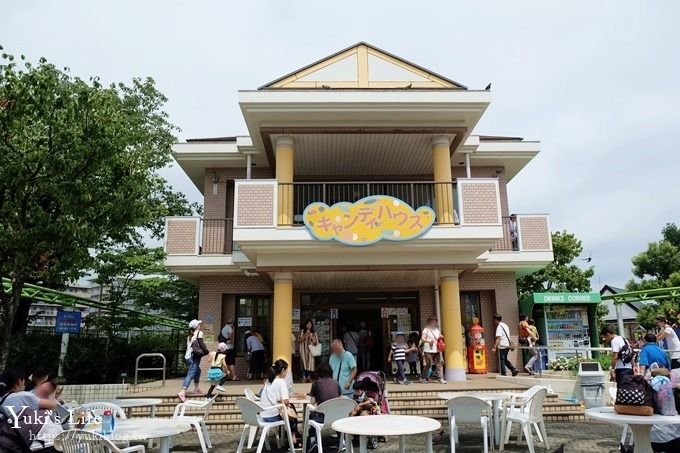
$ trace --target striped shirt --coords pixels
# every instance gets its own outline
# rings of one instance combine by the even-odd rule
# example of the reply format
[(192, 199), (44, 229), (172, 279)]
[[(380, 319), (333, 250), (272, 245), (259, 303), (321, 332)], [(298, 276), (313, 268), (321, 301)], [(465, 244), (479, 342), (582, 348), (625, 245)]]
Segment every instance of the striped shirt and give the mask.
[(393, 359), (393, 360), (398, 361), (405, 361), (406, 359), (406, 353), (407, 345), (403, 343), (395, 343), (392, 345)]

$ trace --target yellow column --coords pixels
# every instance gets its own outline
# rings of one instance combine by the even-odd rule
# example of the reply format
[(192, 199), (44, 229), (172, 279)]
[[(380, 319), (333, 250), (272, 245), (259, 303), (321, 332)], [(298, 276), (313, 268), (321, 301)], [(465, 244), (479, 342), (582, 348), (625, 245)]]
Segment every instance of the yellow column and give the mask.
[(278, 225), (293, 225), (294, 192), (293, 188), (294, 168), (294, 141), (292, 137), (282, 136), (276, 139), (275, 155), (276, 163), (276, 178), (278, 182)]
[(452, 180), (450, 150), (450, 142), (448, 136), (436, 136), (431, 140), (433, 163), (433, 171), (435, 186), (435, 206), (438, 224), (454, 224)]
[(292, 363), (291, 336), (292, 329), (293, 291), (292, 273), (284, 272), (278, 272), (274, 274), (274, 286), (273, 309), (272, 317), (273, 323), (272, 354), (272, 362), (280, 356), (284, 356), (290, 367)]
[(453, 381), (462, 381), (466, 380), (465, 363), (463, 355), (464, 347), (463, 342), (462, 321), (460, 307), (459, 284), (457, 272), (453, 271), (442, 271), (440, 274), (440, 288), (441, 320), (442, 332), (445, 338), (446, 348), (444, 355), (445, 367), (445, 379)]

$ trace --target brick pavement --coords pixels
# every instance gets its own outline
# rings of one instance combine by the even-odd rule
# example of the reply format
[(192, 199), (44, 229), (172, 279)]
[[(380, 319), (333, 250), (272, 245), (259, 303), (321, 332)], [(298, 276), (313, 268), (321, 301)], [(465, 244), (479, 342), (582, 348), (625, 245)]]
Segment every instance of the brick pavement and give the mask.
[[(618, 439), (621, 432), (620, 428), (612, 425), (593, 422), (569, 422), (567, 423), (547, 423), (547, 430), (552, 449), (548, 450), (542, 448), (542, 444), (536, 444), (536, 453), (542, 453), (551, 452), (564, 443), (566, 452), (571, 453), (587, 452), (592, 453), (613, 453), (618, 452)], [(456, 452), (464, 453), (481, 452), (481, 430), (473, 427), (462, 427), (459, 436), (461, 444), (456, 448)], [(212, 431), (211, 436), (214, 448), (210, 451), (219, 453), (226, 452), (235, 452), (238, 445), (238, 440), (240, 433), (227, 431)], [(173, 453), (194, 453), (200, 450), (195, 433), (186, 433), (176, 438)], [(408, 436), (407, 441), (407, 452), (412, 453), (424, 452), (422, 436)], [(517, 443), (516, 438), (517, 428), (514, 427), (510, 443), (506, 445), (505, 451), (512, 452), (528, 452), (525, 442)], [(398, 452), (398, 442), (396, 438), (391, 438), (386, 444), (380, 443), (377, 452)], [(445, 435), (435, 443), (434, 452), (439, 453), (450, 452), (448, 434)], [(323, 451), (336, 453), (335, 448), (327, 448)], [(323, 445), (335, 443), (332, 439), (328, 439)], [(147, 451), (154, 453), (159, 450), (155, 448)], [(254, 449), (246, 451), (254, 452)]]

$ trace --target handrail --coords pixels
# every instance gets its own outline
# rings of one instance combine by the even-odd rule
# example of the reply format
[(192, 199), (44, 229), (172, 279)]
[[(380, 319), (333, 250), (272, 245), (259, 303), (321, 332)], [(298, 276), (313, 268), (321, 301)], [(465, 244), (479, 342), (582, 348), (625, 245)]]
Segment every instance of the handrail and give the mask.
[[(165, 356), (161, 353), (145, 353), (140, 355), (136, 358), (135, 371), (134, 384), (136, 387), (138, 380), (138, 371), (162, 371), (162, 386), (165, 386), (166, 378), (166, 360)], [(163, 362), (163, 368), (139, 368), (139, 363), (140, 359), (145, 357), (160, 357)]]

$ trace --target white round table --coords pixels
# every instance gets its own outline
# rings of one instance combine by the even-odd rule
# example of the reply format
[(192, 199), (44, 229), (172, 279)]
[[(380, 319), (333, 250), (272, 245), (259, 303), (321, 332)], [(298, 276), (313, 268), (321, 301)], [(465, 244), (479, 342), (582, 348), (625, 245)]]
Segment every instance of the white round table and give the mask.
[(123, 398), (119, 399), (104, 400), (105, 401), (116, 405), (124, 409), (126, 409), (126, 413), (129, 419), (131, 416), (132, 408), (141, 407), (150, 407), (150, 417), (155, 417), (156, 407), (162, 403), (162, 399), (156, 398)]
[[(433, 419), (419, 416), (399, 415), (375, 415), (373, 416), (362, 416), (350, 417), (338, 420), (332, 424), (332, 429), (341, 433), (360, 436), (360, 453), (367, 453), (367, 441), (369, 436), (399, 436), (400, 444), (400, 452), (405, 453), (405, 447), (404, 436), (426, 433), (425, 452), (432, 453), (432, 432), (441, 428), (441, 423)], [(347, 445), (352, 445), (349, 441)]]
[(585, 414), (587, 418), (619, 425), (627, 425), (632, 429), (634, 440), (634, 453), (652, 453), (650, 434), (652, 425), (680, 424), (680, 415), (672, 416), (667, 416), (655, 414), (651, 416), (641, 416), (617, 414), (612, 407), (598, 407), (585, 410)]
[(500, 436), (501, 432), (500, 425), (500, 402), (511, 398), (513, 394), (502, 392), (476, 392), (444, 392), (438, 393), (438, 398), (448, 401), (449, 399), (462, 396), (470, 396), (478, 398), (490, 403), (492, 406), (492, 421), (494, 442), (497, 448), (500, 444)]
[[(159, 453), (169, 453), (170, 449), (170, 438), (175, 435), (190, 431), (192, 426), (188, 423), (170, 419), (150, 418), (133, 418), (135, 419), (120, 420), (116, 421), (113, 433), (105, 437), (115, 442), (126, 441), (135, 441), (159, 439)], [(97, 429), (101, 429), (100, 425)]]

